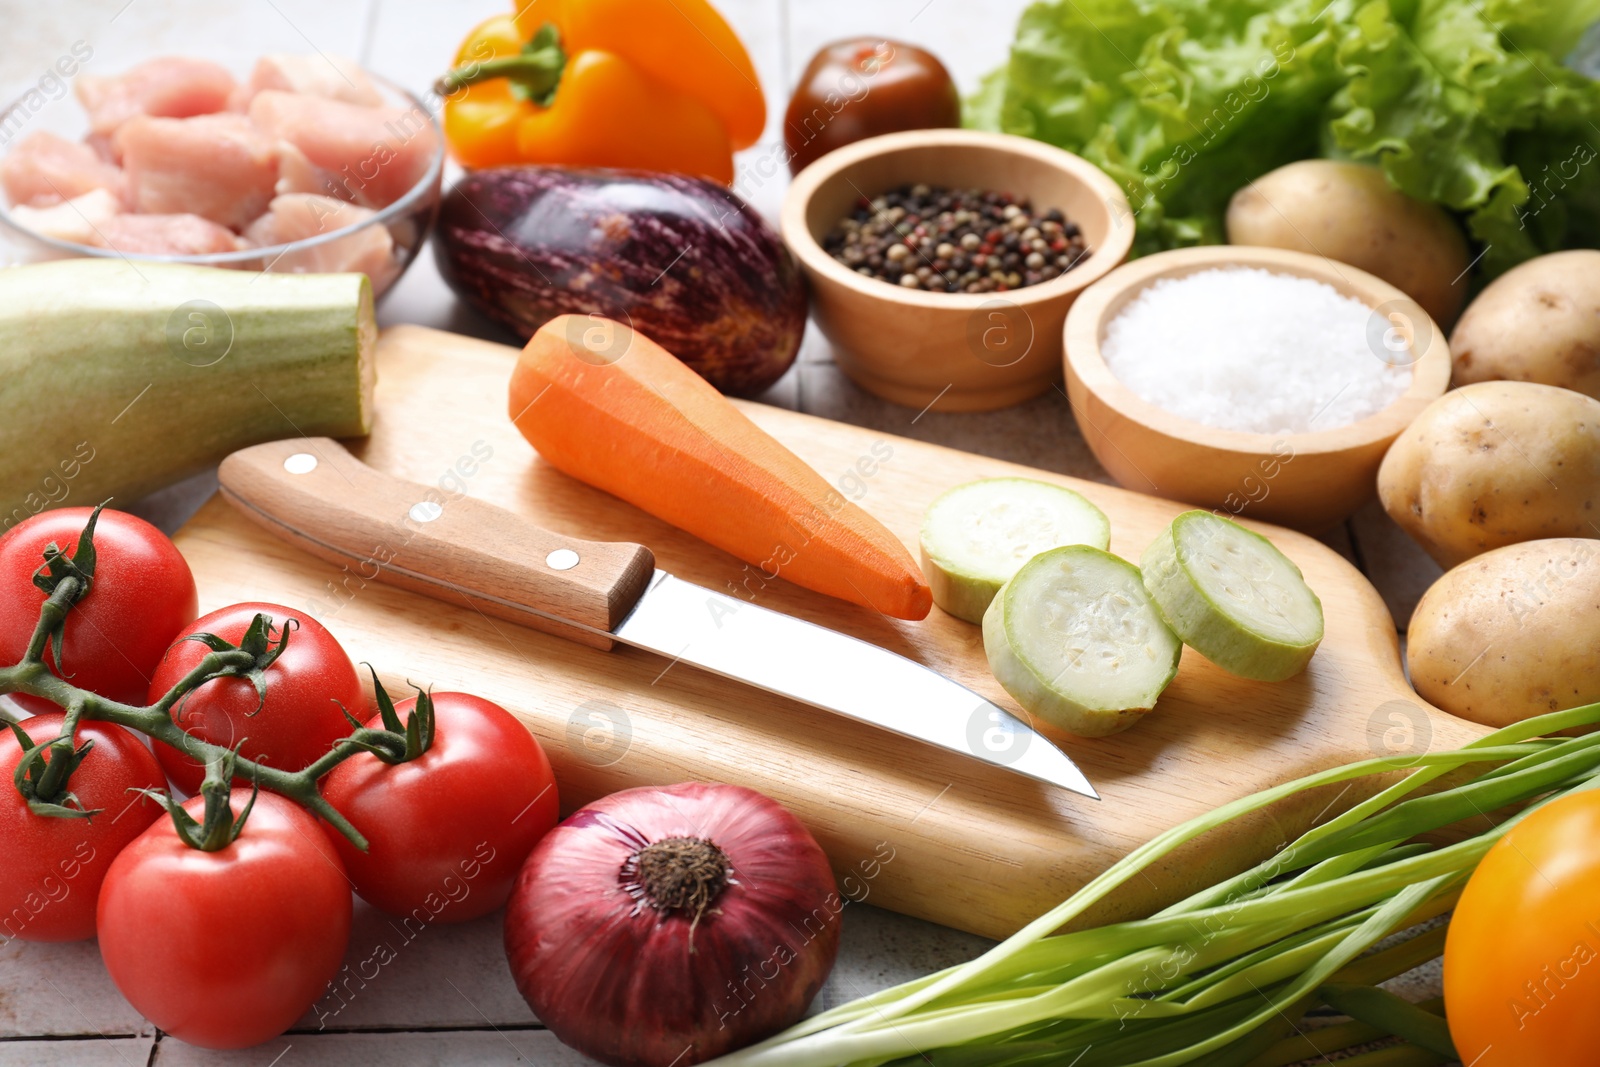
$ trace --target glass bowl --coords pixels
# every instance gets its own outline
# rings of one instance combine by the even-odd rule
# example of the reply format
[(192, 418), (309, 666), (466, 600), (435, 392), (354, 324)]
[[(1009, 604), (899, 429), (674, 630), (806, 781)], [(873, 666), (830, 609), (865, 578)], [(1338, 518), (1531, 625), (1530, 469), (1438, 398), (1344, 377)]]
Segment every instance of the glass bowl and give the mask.
[[(384, 226), (393, 242), (386, 265), (369, 273), (375, 297), (381, 297), (401, 276), (418, 253), (437, 217), (446, 146), (440, 125), (423, 100), (402, 87), (369, 71), (368, 76), (392, 106), (412, 109), (426, 117), (437, 146), (423, 177), (396, 201), (376, 211), (372, 218), (292, 242), (228, 252), (188, 255), (161, 255), (123, 252), (110, 248), (77, 243), (34, 232), (16, 218), (0, 196), (0, 265), (76, 257), (115, 257), (138, 261), (181, 263), (247, 270), (303, 273), (324, 270), (317, 262), (335, 242), (347, 240), (374, 226)], [(73, 100), (77, 128), (57, 111), (50, 121), (38, 122), (38, 106), (30, 104), (30, 92), (0, 112), (0, 131), (15, 131), (12, 144), (39, 128), (77, 140), (87, 131), (87, 118)]]

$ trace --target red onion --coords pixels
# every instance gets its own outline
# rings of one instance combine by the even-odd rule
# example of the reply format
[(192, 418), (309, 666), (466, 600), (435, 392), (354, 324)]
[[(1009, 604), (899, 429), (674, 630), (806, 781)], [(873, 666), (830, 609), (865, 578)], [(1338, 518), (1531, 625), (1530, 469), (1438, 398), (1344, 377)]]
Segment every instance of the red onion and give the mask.
[(823, 851), (802, 824), (779, 804), (743, 786), (690, 784), (620, 791), (579, 810), (543, 838), (521, 870), (506, 915), (506, 946), (513, 977), (535, 1014), (560, 1040), (593, 1058), (621, 1067), (688, 1067), (765, 1037), (799, 1020), (836, 959), (843, 903)]

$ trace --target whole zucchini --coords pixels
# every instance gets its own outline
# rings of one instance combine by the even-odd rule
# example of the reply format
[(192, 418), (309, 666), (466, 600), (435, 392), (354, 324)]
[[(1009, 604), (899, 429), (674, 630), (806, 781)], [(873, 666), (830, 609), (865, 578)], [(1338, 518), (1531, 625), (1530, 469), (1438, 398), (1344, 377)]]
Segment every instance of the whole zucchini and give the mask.
[(107, 258), (61, 260), (0, 270), (0, 531), (50, 506), (97, 503), (114, 496), (121, 504), (205, 468), (239, 447), (274, 439), (301, 435), (356, 436), (370, 430), (376, 328), (370, 283), (360, 274), (308, 275), (261, 273)]
[(511, 167), (475, 171), (460, 180), (443, 200), (434, 251), (443, 277), (468, 304), (527, 339), (548, 320), (564, 314), (597, 314), (631, 324), (729, 395), (752, 395), (770, 386), (790, 367), (798, 351), (806, 321), (806, 296), (797, 264), (776, 233), (736, 194), (713, 182), (683, 176), (618, 170)]

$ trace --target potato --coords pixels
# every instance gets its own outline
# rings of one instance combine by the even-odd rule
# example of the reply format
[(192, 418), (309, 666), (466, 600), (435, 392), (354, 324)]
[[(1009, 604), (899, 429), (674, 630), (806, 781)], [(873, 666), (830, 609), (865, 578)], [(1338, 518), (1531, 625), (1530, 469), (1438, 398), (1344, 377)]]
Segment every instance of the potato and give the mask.
[(1533, 383), (1503, 381), (1478, 383), (1450, 392), (1429, 405), (1396, 440), (1383, 459), (1378, 476), (1378, 494), (1387, 513), (1446, 568), (1482, 552), (1523, 541), (1562, 536), (1600, 537), (1600, 401), (1569, 390)]
[(1600, 672), (1594, 670), (1596, 648), (1600, 646), (1600, 540), (1559, 537), (1498, 548), (1450, 570), (1431, 587), (1418, 604), (1407, 631), (1407, 660), (1413, 685), (1423, 698), (1451, 714), (1490, 726), (1506, 726), (1532, 716), (1600, 701)]
[(1469, 258), (1466, 240), (1453, 218), (1438, 206), (1414, 199), (1391, 187), (1379, 167), (1312, 158), (1288, 164), (1256, 179), (1233, 195), (1226, 216), (1227, 239), (1232, 244), (1275, 247), (1316, 254), (1347, 263), (1384, 279), (1411, 297), (1434, 320), (1447, 329), (1459, 311), (1466, 292)]
[(1600, 399), (1600, 250), (1572, 250), (1541, 256), (1515, 267), (1487, 286), (1466, 309), (1450, 339), (1455, 385), (1498, 379), (1536, 382), (1566, 388)]

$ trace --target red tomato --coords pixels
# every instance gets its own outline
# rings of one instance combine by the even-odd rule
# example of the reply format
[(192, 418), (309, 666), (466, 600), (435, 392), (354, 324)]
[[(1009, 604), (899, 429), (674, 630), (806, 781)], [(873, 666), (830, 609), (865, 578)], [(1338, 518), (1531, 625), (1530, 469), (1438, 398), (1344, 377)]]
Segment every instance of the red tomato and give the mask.
[[(169, 818), (159, 820), (122, 851), (106, 876), (99, 903), (99, 948), (114, 983), (134, 1008), (161, 1029), (188, 1043), (216, 1050), (252, 1046), (282, 1033), (311, 1007), (340, 968), (348, 944), (353, 907), (347, 878), (321, 827), (312, 816), (287, 799), (262, 792), (237, 839), (214, 853), (191, 848), (178, 837)], [(230, 803), (237, 814), (249, 799), (250, 790), (234, 789)], [(192, 798), (183, 807), (198, 820), (203, 817), (204, 798)]]
[[(339, 834), (333, 838), (359, 895), (380, 909), (426, 922), (459, 922), (485, 915), (506, 903), (521, 865), (536, 844), (558, 821), (558, 796), (550, 764), (539, 742), (509, 712), (494, 703), (459, 692), (434, 694), (436, 725), (432, 746), (418, 758), (391, 766), (364, 752), (340, 764), (324, 779), (323, 796), (369, 839), (369, 851), (361, 853)], [(395, 706), (404, 723), (416, 701), (412, 698)], [(367, 724), (381, 730), (381, 717)]]
[[(0, 885), (0, 935), (31, 941), (66, 941), (86, 939), (95, 935), (95, 907), (103, 879), (117, 854), (163, 812), (159, 804), (127, 790), (164, 788), (165, 781), (153, 756), (137, 736), (114, 724), (82, 723), (76, 734), (77, 743), (92, 740), (95, 745), (71, 776), (67, 786), (85, 810), (102, 810), (90, 819), (35, 815), (11, 781), (24, 750), (9, 729), (0, 734)], [(65, 716), (59, 711), (25, 719), (21, 725), (36, 745), (59, 736)]]
[(1450, 922), (1444, 955), (1444, 994), (1451, 1035), (1463, 1062), (1481, 1067), (1586, 1067), (1596, 1062), (1596, 1048), (1600, 1046), (1600, 958), (1600, 851), (1600, 794), (1589, 790), (1555, 801), (1527, 816), (1488, 851), (1466, 886)]
[[(238, 645), (257, 612), (267, 614), (279, 631), (289, 619), (298, 622), (283, 653), (265, 672), (266, 697), (258, 712), (258, 695), (251, 680), (232, 677), (213, 679), (192, 692), (177, 706), (175, 720), (187, 733), (227, 748), (246, 738), (240, 755), (288, 771), (303, 769), (352, 731), (340, 708), (340, 703), (358, 718), (364, 718), (366, 703), (355, 667), (333, 636), (319, 623), (304, 612), (269, 603), (241, 603), (209, 613), (184, 630), (156, 670), (147, 698), (152, 704), (200, 662), (209, 649), (197, 642), (180, 639), (192, 634), (210, 633)], [(205, 768), (178, 750), (158, 742), (153, 746), (160, 763), (177, 788), (192, 795), (198, 792)]]
[[(167, 536), (145, 521), (120, 511), (102, 511), (93, 538), (96, 560), (92, 589), (71, 611), (65, 623), (61, 661), (69, 681), (79, 687), (124, 703), (143, 704), (158, 662), (176, 635), (194, 620), (198, 609), (195, 582), (187, 564)], [(20, 661), (35, 629), (45, 594), (31, 583), (33, 575), (43, 564), (43, 551), (52, 541), (70, 556), (93, 509), (78, 507), (43, 512), (21, 522), (0, 538), (0, 663), (10, 665)], [(55, 706), (20, 694), (12, 697), (30, 710), (53, 711)], [(45, 662), (54, 671), (53, 657), (47, 650)]]

